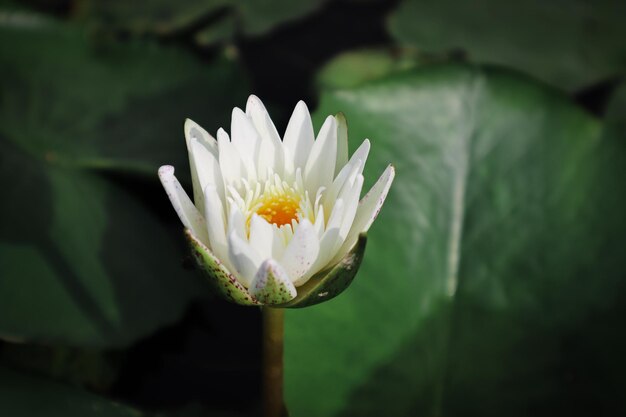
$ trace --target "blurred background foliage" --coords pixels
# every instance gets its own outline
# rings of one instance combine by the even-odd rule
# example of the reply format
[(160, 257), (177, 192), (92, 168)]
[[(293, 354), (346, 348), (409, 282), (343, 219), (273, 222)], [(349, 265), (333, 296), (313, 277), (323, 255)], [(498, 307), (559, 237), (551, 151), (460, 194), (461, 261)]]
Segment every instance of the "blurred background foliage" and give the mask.
[(281, 131), (298, 99), (309, 102), (318, 128), (324, 116), (343, 110), (348, 119), (351, 150), (368, 136), (374, 145), (366, 171), (367, 187), (390, 161), (397, 166), (397, 179), (369, 241), (364, 265), (351, 289), (334, 301), (286, 314), (286, 400), (292, 416), (482, 416), (625, 415), (626, 340), (622, 323), (626, 313), (626, 204), (623, 181), (626, 177), (626, 28), (626, 3), (620, 0), (528, 2), (399, 0), (240, 0), (125, 1), (119, 0), (1, 0), (0, 5), (0, 397), (0, 416), (251, 416), (259, 414), (260, 321), (257, 309), (234, 306), (212, 298), (187, 257), (179, 223), (155, 175), (162, 163), (176, 165), (180, 179), (189, 178), (181, 127), (189, 116), (213, 133), (229, 124), (230, 111), (252, 93), (261, 96)]

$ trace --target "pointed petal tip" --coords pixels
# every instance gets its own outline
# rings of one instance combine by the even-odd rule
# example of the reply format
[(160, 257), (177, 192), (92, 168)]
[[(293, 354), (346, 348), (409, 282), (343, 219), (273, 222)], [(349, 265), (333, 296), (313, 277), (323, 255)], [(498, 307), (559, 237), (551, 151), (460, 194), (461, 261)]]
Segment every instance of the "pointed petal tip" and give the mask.
[[(395, 166), (393, 163), (389, 163), (379, 177), (377, 181), (384, 181), (385, 183), (389, 183), (394, 179), (395, 175)], [(385, 186), (388, 187), (388, 184)]]
[(215, 149), (215, 138), (209, 133), (201, 126), (190, 118), (186, 118), (184, 124), (184, 133), (187, 144), (189, 151), (190, 142), (194, 139), (200, 142), (205, 146), (211, 151)]
[(231, 113), (231, 117), (233, 118), (238, 117), (242, 117), (240, 116), (246, 117), (246, 115), (244, 111), (240, 108), (238, 107), (234, 107)]
[(255, 105), (260, 104), (262, 108), (263, 106), (264, 108), (262, 101), (259, 97), (254, 94), (250, 94), (247, 100), (247, 106), (251, 105)]
[[(191, 119), (190, 118), (186, 118), (184, 122), (184, 131), (186, 135), (190, 135), (192, 133), (191, 130), (195, 128), (199, 129), (201, 134), (205, 130), (197, 123)], [(194, 138), (197, 136), (191, 136), (190, 137)]]
[[(274, 258), (269, 258), (262, 262), (259, 268), (259, 271), (265, 271), (273, 274), (274, 276), (284, 278), (290, 283), (290, 281), (287, 276), (282, 267)], [(294, 290), (295, 293), (295, 287)]]
[(367, 232), (377, 217), (386, 199), (392, 184), (393, 180), (395, 177), (395, 167), (390, 163), (377, 181), (377, 182), (361, 201), (359, 204), (365, 200), (370, 199), (369, 203), (371, 212), (362, 220), (366, 220), (360, 231), (360, 234)]
[(230, 142), (230, 138), (227, 132), (221, 127), (220, 127), (217, 132), (217, 137), (218, 141), (223, 141)]
[(189, 139), (191, 132), (191, 130), (195, 127), (199, 127), (199, 125), (191, 119), (186, 117), (184, 123), (183, 127), (184, 133), (186, 138)]
[(390, 163), (385, 169), (381, 175), (378, 181), (383, 181), (382, 185), (381, 194), (378, 198), (382, 197), (384, 201), (390, 188), (392, 182), (395, 177), (395, 166)]
[(264, 109), (264, 107), (261, 101), (256, 95), (252, 94), (250, 94), (246, 102), (245, 111), (245, 113), (249, 116), (250, 116), (255, 112)]
[(303, 100), (299, 100), (294, 108), (293, 114), (300, 113), (305, 113), (310, 116), (310, 112), (307, 105)]
[(337, 125), (337, 120), (334, 115), (331, 115), (327, 116), (321, 129), (319, 130), (323, 129), (324, 125), (328, 124), (326, 123), (330, 124), (330, 127), (336, 127)]

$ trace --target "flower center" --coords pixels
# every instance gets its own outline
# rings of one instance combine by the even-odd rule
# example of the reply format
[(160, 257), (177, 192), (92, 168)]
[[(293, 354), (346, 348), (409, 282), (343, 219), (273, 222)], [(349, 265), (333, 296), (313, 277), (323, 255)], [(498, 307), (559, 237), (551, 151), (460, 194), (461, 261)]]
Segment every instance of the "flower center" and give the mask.
[(291, 224), (293, 220), (298, 220), (297, 216), (300, 204), (300, 200), (297, 195), (290, 193), (280, 193), (278, 194), (270, 193), (261, 197), (256, 213), (262, 217), (270, 223), (280, 226)]
[(319, 203), (319, 194), (315, 203), (311, 202), (308, 192), (304, 188), (300, 172), (296, 170), (296, 178), (291, 184), (283, 180), (276, 174), (270, 172), (267, 179), (263, 182), (256, 182), (251, 183), (243, 179), (238, 190), (235, 186), (229, 186), (229, 202), (238, 206), (245, 218), (246, 231), (249, 237), (252, 218), (255, 214), (267, 221), (282, 238), (285, 244), (290, 241), (300, 221), (306, 218), (314, 225), (317, 212), (322, 214), (323, 210)]

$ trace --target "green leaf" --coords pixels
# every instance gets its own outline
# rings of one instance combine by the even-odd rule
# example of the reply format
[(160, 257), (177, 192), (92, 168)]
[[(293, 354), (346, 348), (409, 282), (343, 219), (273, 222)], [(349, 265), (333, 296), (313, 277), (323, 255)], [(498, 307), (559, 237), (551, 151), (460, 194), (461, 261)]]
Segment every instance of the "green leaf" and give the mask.
[(44, 379), (26, 375), (4, 368), (0, 366), (0, 415), (15, 417), (78, 417), (95, 416), (118, 417), (137, 417), (143, 415), (137, 411), (127, 407), (113, 403), (80, 389)]
[(88, 0), (80, 11), (85, 18), (96, 22), (109, 29), (124, 29), (140, 34), (145, 33), (170, 34), (190, 26), (214, 13), (218, 13), (229, 4), (230, 0), (186, 0), (175, 3), (167, 0), (151, 0), (139, 2), (126, 2), (122, 0)]
[(314, 11), (329, 0), (302, 0), (298, 1), (286, 0), (278, 0), (260, 1), (254, 0), (238, 1), (230, 0), (236, 9), (236, 14), (242, 22), (243, 30), (247, 35), (259, 35), (270, 30), (275, 26), (296, 19)]
[[(0, 211), (0, 336), (7, 338), (93, 346), (117, 346), (127, 344), (179, 318), (197, 288), (197, 282), (181, 270), (182, 237), (178, 245), (156, 213), (170, 206), (158, 183), (156, 172), (159, 164), (170, 163), (185, 169), (187, 165), (183, 125), (186, 116), (212, 127), (226, 124), (233, 104), (244, 100), (240, 92), (246, 85), (232, 65), (223, 60), (207, 67), (184, 52), (147, 43), (96, 42), (81, 30), (41, 19), (35, 27), (0, 26), (0, 91), (0, 188), (2, 192)], [(138, 174), (140, 196), (134, 195), (121, 172)], [(147, 203), (146, 193), (153, 190), (160, 197), (158, 211)], [(175, 218), (173, 209), (167, 215)], [(117, 176), (103, 175), (103, 171)]]
[[(225, 0), (185, 0), (174, 3), (167, 0), (153, 0), (138, 2), (129, 2), (122, 0), (88, 0), (82, 12), (86, 19), (98, 22), (105, 28), (115, 30), (129, 30), (135, 33), (153, 33), (159, 35), (168, 35), (200, 25), (203, 31), (197, 40), (204, 45), (212, 39), (219, 40), (234, 36), (236, 29), (250, 35), (267, 32), (275, 26), (310, 13), (322, 4), (325, 0), (313, 0), (295, 1), (281, 0), (261, 1), (249, 0), (245, 1)], [(217, 37), (213, 36), (211, 26), (219, 27)], [(238, 27), (232, 24), (233, 19), (238, 23)], [(209, 24), (202, 23), (211, 20)]]
[(465, 2), (422, 0), (405, 0), (392, 16), (389, 27), (395, 38), (401, 42), (428, 52), (443, 52), (460, 49), (474, 62), (506, 65), (529, 73), (555, 85), (570, 90), (578, 89), (626, 71), (626, 29), (622, 23), (626, 10), (626, 3), (612, 0), (601, 0), (590, 3), (584, 0), (566, 1), (547, 1), (535, 0), (512, 3), (495, 0), (483, 0), (479, 2)]
[(602, 410), (626, 410), (623, 396), (616, 395), (626, 364), (622, 351), (626, 346), (621, 320), (626, 309), (623, 250), (626, 228), (623, 180), (626, 174), (624, 141), (605, 136), (600, 123), (557, 93), (523, 77), (500, 70), (458, 66), (435, 66), (399, 75), (352, 89), (324, 93), (316, 115), (318, 121), (328, 114), (344, 111), (349, 127), (350, 146), (353, 151), (365, 136), (373, 141), (365, 176), (370, 185), (390, 161), (396, 166), (396, 179), (380, 215), (368, 234), (368, 249), (358, 277), (347, 291), (335, 300), (302, 310), (291, 310), (286, 313), (285, 340), (286, 402), (293, 415), (340, 416), (526, 416), (551, 416), (562, 410), (567, 415), (589, 415)]
[(155, 169), (166, 163), (181, 166), (187, 164), (182, 129), (185, 118), (191, 118), (202, 125), (219, 126), (228, 123), (233, 105), (245, 99), (245, 81), (233, 64), (222, 59), (210, 66), (205, 66), (185, 52), (172, 48), (161, 48), (152, 43), (128, 42), (124, 44), (88, 37), (84, 30), (41, 19), (39, 27), (29, 28), (3, 27), (0, 32), (0, 47), (4, 51), (0, 59), (0, 71), (3, 93), (1, 133), (32, 154), (62, 163), (88, 168), (123, 169), (154, 176)]
[(336, 56), (322, 67), (317, 76), (317, 84), (322, 88), (351, 88), (379, 78), (416, 67), (426, 61), (425, 57), (421, 56), (413, 48), (395, 49), (372, 49), (349, 51)]

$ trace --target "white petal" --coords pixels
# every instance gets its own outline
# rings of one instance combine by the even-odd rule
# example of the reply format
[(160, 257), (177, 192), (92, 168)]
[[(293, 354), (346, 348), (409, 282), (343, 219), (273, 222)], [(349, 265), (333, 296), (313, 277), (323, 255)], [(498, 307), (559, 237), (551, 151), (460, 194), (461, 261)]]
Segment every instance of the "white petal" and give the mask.
[(237, 151), (231, 143), (227, 133), (222, 129), (220, 128), (217, 133), (217, 137), (219, 150), (219, 163), (224, 183), (227, 186), (232, 184), (238, 186), (245, 175), (246, 170), (245, 169)]
[(358, 230), (357, 234), (367, 232), (378, 214), (386, 198), (391, 185), (395, 176), (395, 170), (393, 166), (389, 165), (374, 185), (363, 198), (360, 202), (356, 218), (354, 224)]
[(161, 182), (175, 210), (184, 226), (189, 229), (202, 243), (208, 246), (209, 242), (204, 219), (202, 215), (194, 205), (174, 175), (175, 169), (171, 166), (167, 165), (159, 168), (158, 173)]
[[(340, 193), (340, 198), (342, 198), (345, 203), (345, 208), (340, 228), (339, 238), (339, 242), (343, 243), (352, 227), (359, 203), (359, 198), (362, 188), (364, 180), (363, 175), (358, 175), (351, 188), (344, 195)], [(337, 245), (333, 250), (338, 250), (340, 245)]]
[(312, 148), (306, 164), (304, 172), (304, 178), (306, 187), (309, 192), (314, 195), (320, 186), (330, 187), (333, 181), (336, 160), (337, 146), (337, 127), (335, 117), (329, 116), (324, 123)]
[(260, 144), (257, 161), (256, 160), (257, 174), (258, 181), (266, 181), (272, 173), (277, 172), (282, 176), (283, 170), (282, 162), (283, 160), (282, 147), (278, 147), (270, 141), (263, 139)]
[(259, 98), (254, 95), (250, 95), (246, 105), (246, 114), (254, 126), (261, 137), (273, 137), (280, 140), (279, 135), (265, 107)]
[(258, 134), (251, 122), (243, 111), (238, 108), (234, 108), (232, 112), (231, 127), (231, 133), (232, 143), (239, 155), (246, 169), (248, 178), (250, 180), (256, 179), (256, 175), (257, 171), (255, 162), (258, 156), (260, 141)]
[(324, 196), (323, 202), (326, 212), (330, 210), (335, 200), (338, 196), (340, 191), (344, 186), (346, 181), (353, 175), (357, 175), (362, 173), (370, 148), (370, 143), (368, 139), (365, 139), (359, 147), (353, 154), (349, 161), (341, 170)]
[(349, 161), (348, 164), (354, 163), (358, 160), (362, 161), (361, 167), (361, 171), (358, 173), (362, 173), (364, 167), (369, 154), (370, 147), (370, 143), (369, 139), (364, 139), (364, 140), (357, 150), (354, 152)]
[(292, 181), (294, 176), (295, 171), (293, 158), (287, 149), (283, 145), (283, 174), (282, 178), (287, 181)]
[(272, 171), (282, 176), (284, 171), (283, 160), (284, 159), (282, 145), (279, 135), (267, 111), (259, 98), (251, 94), (248, 100), (246, 107), (246, 113), (259, 134), (261, 140), (257, 160), (257, 172), (259, 180), (265, 180), (267, 177), (268, 168), (272, 168)]
[(353, 247), (357, 240), (359, 234), (367, 232), (378, 214), (385, 200), (395, 175), (395, 171), (393, 166), (389, 165), (371, 189), (360, 201), (357, 210), (352, 226), (342, 246), (337, 252), (331, 263), (337, 262)]
[(310, 269), (302, 278), (299, 285), (306, 283), (310, 277), (311, 277), (316, 273), (322, 270), (329, 262), (335, 253), (333, 250), (337, 245), (339, 234), (339, 228), (336, 227), (331, 229), (327, 229), (320, 241), (320, 251), (316, 260)]
[(304, 277), (300, 285), (304, 284), (310, 277), (323, 268), (334, 255), (337, 247), (340, 244), (339, 239), (340, 230), (345, 211), (344, 200), (338, 199), (335, 203), (326, 225), (326, 229), (320, 239), (320, 250), (317, 259), (311, 268)]
[(236, 231), (232, 231), (229, 235), (229, 257), (235, 269), (238, 280), (248, 289), (258, 269), (262, 262), (262, 259), (258, 253), (251, 247), (249, 243), (240, 237)]
[(325, 220), (324, 209), (323, 205), (320, 205), (315, 216), (315, 220), (314, 227), (319, 238), (321, 238), (324, 232), (325, 228)]
[(250, 294), (259, 301), (265, 304), (281, 304), (289, 301), (296, 297), (297, 292), (295, 287), (282, 267), (274, 259), (268, 259), (263, 262), (255, 275), (250, 287)]
[(296, 286), (300, 285), (301, 278), (307, 273), (317, 258), (319, 251), (319, 241), (313, 226), (308, 219), (303, 219), (299, 224), (280, 261), (280, 263)]
[(221, 199), (224, 200), (224, 184), (218, 160), (215, 155), (208, 150), (198, 139), (193, 138), (190, 140), (191, 154), (190, 160), (193, 161), (197, 173), (199, 186), (203, 190), (209, 185), (213, 185)]
[(249, 240), (251, 245), (264, 259), (269, 258), (281, 258), (284, 248), (280, 238), (274, 226), (270, 224), (262, 217), (256, 214), (253, 214), (250, 223), (250, 236)]
[(348, 160), (348, 137), (347, 124), (346, 119), (343, 113), (338, 113), (335, 117), (337, 124), (337, 156), (335, 168), (335, 175), (337, 175), (341, 169), (347, 164)]
[(186, 119), (184, 125), (184, 131), (189, 159), (193, 190), (194, 202), (199, 211), (202, 213), (204, 212), (204, 199), (202, 194), (203, 186), (201, 186), (198, 176), (197, 169), (197, 165), (193, 157), (192, 141), (198, 141), (202, 146), (206, 148), (206, 151), (211, 153), (217, 158), (218, 152), (216, 140), (205, 130), (196, 123), (189, 119)]
[(231, 203), (229, 207), (229, 216), (228, 220), (227, 231), (228, 235), (234, 232), (242, 239), (247, 239), (246, 235), (245, 222), (245, 218), (243, 214), (239, 208), (235, 203)]
[(190, 119), (185, 119), (184, 129), (185, 135), (188, 151), (192, 152), (191, 151), (191, 146), (190, 146), (192, 139), (199, 141), (201, 145), (202, 145), (217, 158), (218, 154), (218, 148), (216, 139), (198, 124)]
[(225, 216), (222, 202), (214, 185), (210, 184), (204, 189), (205, 203), (205, 217), (210, 245), (210, 247), (217, 258), (224, 262), (227, 268), (231, 270), (232, 266), (229, 261), (228, 250), (228, 243), (226, 237)]
[(330, 213), (329, 218), (326, 225), (326, 230), (334, 228), (339, 228), (341, 224), (341, 221), (343, 217), (344, 211), (345, 206), (343, 200), (337, 199)]
[(314, 135), (313, 126), (307, 106), (302, 100), (297, 104), (287, 126), (284, 137), (283, 143), (286, 153), (285, 168), (286, 174), (293, 174), (298, 167), (304, 169), (310, 151), (314, 143)]
[(362, 170), (362, 162), (359, 160), (352, 162), (345, 166), (351, 170), (344, 169), (337, 178), (326, 195), (324, 201), (325, 210), (331, 211), (337, 199), (341, 199), (343, 194), (345, 194), (353, 185), (356, 178)]

